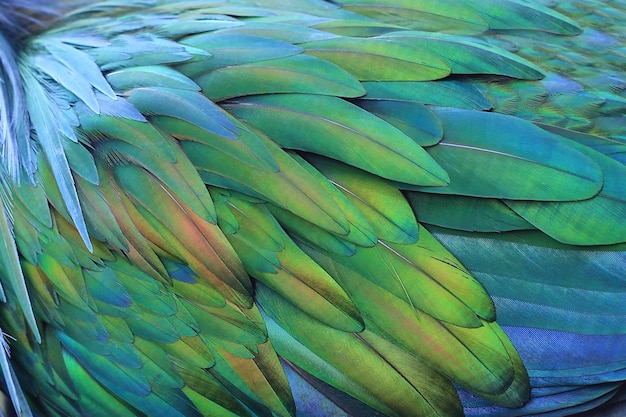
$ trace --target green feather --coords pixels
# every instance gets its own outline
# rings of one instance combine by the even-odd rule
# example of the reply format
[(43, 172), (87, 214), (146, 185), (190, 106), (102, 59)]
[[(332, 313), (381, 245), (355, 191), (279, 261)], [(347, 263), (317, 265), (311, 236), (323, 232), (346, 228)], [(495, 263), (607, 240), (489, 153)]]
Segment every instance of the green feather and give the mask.
[[(312, 243), (314, 246), (323, 248), (328, 252), (343, 256), (350, 256), (355, 252), (357, 245), (346, 239), (347, 236), (330, 233), (313, 223), (307, 221), (282, 208), (269, 204), (268, 208), (277, 220), (286, 231), (304, 241)], [(366, 246), (371, 246), (376, 242), (372, 242)]]
[(95, 381), (92, 376), (88, 374), (84, 367), (79, 364), (71, 355), (65, 353), (64, 360), (65, 365), (72, 376), (79, 385), (87, 388), (84, 395), (80, 397), (79, 407), (83, 410), (93, 410), (95, 417), (105, 417), (113, 415), (120, 416), (133, 416), (133, 411), (126, 405)]
[(372, 38), (364, 39), (339, 37), (330, 39), (311, 42), (302, 45), (305, 49), (306, 53), (329, 61), (341, 67), (358, 79), (364, 81), (425, 81), (443, 78), (450, 74), (450, 68), (440, 59), (425, 48), (401, 43), (386, 38)]
[(241, 162), (267, 172), (275, 172), (279, 170), (278, 165), (271, 153), (264, 144), (262, 139), (251, 129), (236, 119), (232, 119), (239, 132), (237, 140), (230, 140), (202, 129), (187, 122), (169, 117), (160, 116), (151, 118), (152, 123), (181, 141), (187, 141), (198, 142), (224, 153), (233, 158), (237, 159)]
[(124, 68), (111, 72), (107, 74), (107, 80), (113, 88), (119, 91), (123, 91), (141, 87), (159, 87), (184, 90), (199, 91), (200, 87), (192, 80), (186, 77), (179, 72), (166, 66), (136, 66), (128, 68)]
[(416, 214), (419, 221), (423, 223), (460, 230), (483, 232), (501, 232), (515, 230), (533, 229), (532, 225), (517, 214), (503, 202), (497, 199), (479, 198), (451, 195), (446, 195), (418, 192), (408, 192), (408, 199)]
[[(266, 17), (264, 20), (250, 21), (245, 24), (239, 24), (231, 28), (221, 30), (220, 33), (233, 33), (250, 35), (279, 40), (290, 43), (299, 44), (307, 42), (332, 38), (335, 36), (325, 31), (315, 29), (311, 27), (303, 25), (295, 25), (289, 21), (289, 16), (284, 16), (286, 21), (280, 22), (280, 14), (273, 17)], [(314, 5), (309, 5), (307, 10), (311, 10)], [(296, 6), (290, 3), (290, 6)]]
[(98, 146), (97, 151), (107, 162), (115, 164), (127, 162), (131, 162), (142, 167), (171, 190), (175, 190), (179, 199), (194, 210), (200, 216), (210, 222), (215, 222), (215, 209), (211, 198), (193, 165), (179, 148), (174, 146), (170, 148), (175, 159), (175, 163), (168, 163), (155, 157), (143, 147), (140, 148), (121, 141), (105, 141)]
[[(363, 19), (364, 20), (357, 20), (353, 14), (345, 20), (334, 19), (329, 21), (325, 21), (311, 25), (312, 28), (320, 29), (333, 34), (343, 36), (364, 38), (381, 35), (393, 30), (400, 30), (404, 27), (393, 24), (387, 24), (376, 21)], [(323, 39), (333, 38), (332, 36)]]
[(418, 227), (413, 213), (400, 191), (387, 182), (366, 172), (326, 159), (318, 157), (310, 157), (310, 160), (316, 168), (341, 190), (344, 194), (364, 216), (372, 227), (373, 232), (378, 239), (398, 243), (414, 243), (418, 238)]
[(241, 96), (268, 93), (301, 93), (322, 94), (343, 97), (357, 97), (365, 94), (365, 90), (358, 81), (342, 69), (326, 61), (305, 55), (296, 55), (283, 58), (221, 68), (199, 76), (196, 80), (208, 97), (215, 101)]
[(442, 166), (448, 169), (451, 179), (448, 187), (435, 187), (421, 188), (422, 191), (521, 200), (579, 200), (591, 198), (599, 192), (602, 186), (602, 173), (597, 165), (562, 139), (521, 120), (502, 115), (454, 109), (439, 109), (435, 112), (442, 122), (446, 133), (445, 140), (427, 150)]
[(378, 100), (373, 98), (372, 91), (368, 89), (368, 96), (361, 100), (354, 100), (353, 102), (365, 110), (376, 115), (401, 131), (407, 136), (414, 140), (419, 146), (431, 146), (436, 144), (442, 139), (443, 133), (443, 129), (439, 120), (424, 104), (413, 101), (389, 100)]
[(507, 205), (523, 218), (550, 236), (562, 242), (575, 245), (604, 245), (626, 242), (626, 228), (621, 220), (626, 213), (626, 194), (623, 182), (617, 179), (626, 177), (626, 166), (599, 153), (588, 149), (584, 152), (602, 169), (604, 180), (603, 188), (598, 195), (588, 200), (583, 201), (556, 203), (544, 203), (505, 201)]
[(179, 70), (186, 75), (193, 78), (207, 71), (228, 66), (287, 57), (301, 52), (303, 48), (282, 41), (264, 37), (227, 33), (219, 34), (207, 33), (183, 39), (181, 43), (211, 52), (211, 60), (200, 59), (195, 62), (190, 62), (179, 66)]
[(409, 0), (397, 0), (385, 2), (380, 2), (373, 0), (343, 0), (342, 2), (347, 9), (384, 22), (398, 23), (411, 28), (427, 31), (435, 31), (439, 30), (466, 33), (481, 33), (489, 27), (481, 16), (461, 2), (429, 0), (417, 2)]
[(368, 94), (362, 98), (369, 100), (404, 101), (413, 102), (424, 104), (480, 110), (488, 110), (492, 108), (492, 105), (475, 86), (452, 80), (442, 80), (435, 82), (408, 82), (404, 81), (394, 82), (366, 82), (362, 83), (366, 89)]
[(87, 314), (92, 312), (88, 305), (87, 294), (83, 277), (81, 271), (62, 264), (52, 257), (45, 253), (39, 254), (39, 263), (41, 271), (44, 275), (52, 284), (55, 292), (66, 301), (80, 309)]
[[(341, 160), (384, 177), (412, 183), (435, 185), (447, 182), (447, 175), (424, 151), (409, 138), (382, 120), (347, 102), (333, 97), (291, 94), (272, 96), (260, 96), (240, 99), (225, 106), (228, 111), (242, 118), (265, 133), (282, 146), (316, 153)], [(361, 143), (357, 150), (353, 143)]]
[[(428, 403), (431, 398), (424, 398), (403, 374), (358, 335), (335, 330), (307, 317), (299, 310), (265, 287), (260, 287), (258, 298), (264, 309), (271, 319), (267, 320), (271, 337), (275, 340), (278, 352), (289, 360), (297, 360), (304, 370), (328, 383), (349, 393), (372, 407), (390, 415), (400, 415), (416, 413), (426, 416), (444, 415), (439, 406)], [(456, 410), (453, 415), (459, 415), (460, 407), (454, 391), (443, 382), (445, 400), (440, 403), (444, 408)], [(361, 366), (364, 362), (369, 364), (367, 369)], [(374, 371), (378, 378), (370, 378)], [(421, 364), (414, 359), (412, 365)], [(441, 396), (443, 392), (439, 391), (435, 396)], [(429, 373), (433, 371), (424, 370)]]
[(487, 0), (478, 4), (468, 1), (464, 1), (468, 6), (478, 10), (492, 29), (502, 29), (506, 30), (515, 29), (522, 29), (539, 30), (566, 35), (574, 35), (580, 33), (580, 29), (576, 23), (570, 19), (540, 4), (531, 4), (522, 0), (507, 0), (503, 1)]
[(128, 98), (131, 103), (144, 113), (155, 115), (162, 115), (174, 117), (191, 123), (212, 133), (231, 139), (236, 139), (237, 129), (223, 112), (209, 100), (197, 92), (184, 89), (177, 89), (162, 87), (141, 87), (130, 90)]
[[(371, 284), (387, 291), (410, 306), (443, 321), (469, 327), (481, 326), (481, 322), (475, 314), (493, 320), (493, 307), (482, 287), (459, 265), (453, 266), (437, 252), (435, 248), (424, 247), (418, 248), (406, 245), (394, 245), (381, 242), (375, 248), (358, 248), (354, 255), (344, 258), (332, 259), (319, 252), (305, 249), (307, 253), (328, 271), (351, 294), (349, 289), (367, 280)], [(433, 294), (432, 298), (423, 298), (424, 293)], [(430, 244), (435, 246), (435, 241), (431, 240)], [(364, 305), (357, 304), (360, 309)]]
[(321, 268), (300, 250), (282, 230), (265, 208), (229, 197), (228, 203), (237, 218), (240, 228), (232, 235), (228, 236), (235, 249), (239, 253), (248, 273), (312, 316), (329, 325), (345, 331), (362, 331), (362, 322), (358, 311), (342, 288)]
[(544, 74), (540, 68), (530, 62), (526, 61), (511, 53), (501, 49), (471, 41), (461, 37), (434, 33), (410, 32), (403, 31), (390, 33), (379, 38), (408, 45), (418, 45), (441, 59), (450, 69), (453, 74), (493, 74), (531, 80), (543, 78)]
[(257, 412), (258, 415), (270, 415), (287, 416), (292, 415), (295, 410), (295, 405), (285, 376), (272, 346), (267, 342), (258, 346), (259, 354), (251, 361), (246, 361), (222, 349), (216, 348), (219, 354), (216, 358), (216, 365), (210, 372), (229, 390), (242, 393), (239, 397), (246, 406)]
[[(24, 273), (22, 270), (10, 220), (10, 212), (8, 212), (4, 204), (0, 204), (0, 233), (3, 242), (0, 248), (0, 264), (4, 272), (9, 278), (12, 291), (16, 294), (18, 303), (24, 314), (30, 328), (37, 340), (40, 341), (41, 337), (36, 322), (30, 297), (26, 285)], [(3, 301), (6, 301), (5, 287), (0, 286), (0, 296)], [(2, 369), (6, 376), (7, 368), (3, 363)], [(12, 382), (14, 378), (8, 378), (8, 383)]]
[(92, 237), (101, 241), (105, 241), (114, 247), (121, 248), (127, 250), (126, 239), (114, 216), (99, 189), (77, 177), (76, 179), (77, 189), (85, 215), (85, 220), (87, 225), (91, 231)]
[(332, 201), (328, 201), (326, 189), (316, 180), (311, 181), (307, 172), (275, 144), (265, 137), (258, 135), (266, 149), (271, 153), (279, 168), (278, 172), (264, 172), (254, 167), (248, 166), (224, 154), (197, 143), (185, 142), (181, 144), (190, 159), (197, 167), (203, 179), (208, 183), (264, 198), (318, 225), (326, 230), (345, 235), (348, 229), (347, 221), (343, 212)]
[(80, 116), (80, 125), (86, 135), (96, 141), (103, 137), (124, 141), (136, 147), (146, 151), (159, 158), (172, 163), (176, 162), (176, 158), (167, 137), (154, 128), (152, 124), (108, 115), (85, 114)]

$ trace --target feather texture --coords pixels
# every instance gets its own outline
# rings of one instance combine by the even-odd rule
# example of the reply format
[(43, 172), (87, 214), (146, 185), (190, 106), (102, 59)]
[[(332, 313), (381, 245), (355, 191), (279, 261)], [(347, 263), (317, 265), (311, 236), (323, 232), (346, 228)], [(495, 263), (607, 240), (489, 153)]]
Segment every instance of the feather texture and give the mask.
[[(206, 2), (173, 0), (65, 1), (38, 10), (41, 2), (0, 0), (0, 122), (1, 278), (5, 301), (0, 311), (0, 327), (15, 339), (0, 357), (7, 390), (19, 413), (40, 415), (261, 416), (319, 415), (426, 416), (567, 414), (607, 402), (623, 382), (624, 212), (624, 77), (623, 1), (602, 0), (594, 7), (571, 2), (548, 6), (530, 1), (287, 0)], [(615, 12), (603, 28), (603, 6)], [(600, 45), (612, 51), (594, 64)]]

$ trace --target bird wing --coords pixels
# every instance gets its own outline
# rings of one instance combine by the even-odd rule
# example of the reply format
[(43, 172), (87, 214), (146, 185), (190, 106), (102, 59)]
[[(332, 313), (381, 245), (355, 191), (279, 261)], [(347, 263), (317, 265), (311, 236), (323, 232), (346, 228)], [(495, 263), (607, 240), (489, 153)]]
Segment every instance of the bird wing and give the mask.
[[(497, 323), (492, 299), (476, 277), (490, 268), (519, 272), (525, 267), (505, 255), (506, 238), (463, 233), (523, 231), (540, 238), (539, 247), (620, 244), (626, 239), (619, 222), (624, 205), (618, 177), (625, 168), (611, 156), (622, 146), (618, 141), (546, 126), (523, 118), (526, 107), (514, 112), (501, 90), (521, 94), (545, 75), (530, 52), (525, 59), (502, 48), (501, 36), (544, 33), (573, 36), (581, 31), (572, 20), (548, 8), (516, 0), (475, 2), (346, 1), (341, 5), (314, 0), (253, 2), (155, 1), (101, 1), (72, 10), (38, 34), (23, 39), (13, 62), (22, 84), (18, 87), (37, 152), (37, 172), (5, 175), (3, 285), (10, 290), (2, 327), (17, 339), (10, 363), (28, 381), (34, 409), (50, 415), (294, 415), (295, 404), (283, 365), (331, 396), (343, 391), (372, 410), (389, 415), (451, 416), (463, 414), (455, 384), (501, 406), (519, 407), (527, 401), (530, 389), (526, 369), (510, 340)], [(348, 398), (339, 394), (333, 401), (349, 410)], [(451, 250), (446, 249), (421, 223), (426, 224)]]

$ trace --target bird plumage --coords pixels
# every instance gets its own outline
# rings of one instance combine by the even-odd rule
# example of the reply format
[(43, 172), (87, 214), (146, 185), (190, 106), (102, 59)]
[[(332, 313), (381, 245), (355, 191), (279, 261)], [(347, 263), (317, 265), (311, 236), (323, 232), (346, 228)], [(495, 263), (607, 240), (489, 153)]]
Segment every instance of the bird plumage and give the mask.
[[(573, 413), (607, 401), (622, 382), (624, 241), (624, 140), (623, 47), (619, 0), (601, 2), (616, 13), (603, 26), (601, 9), (570, 2), (554, 8), (518, 0), (477, 2), (269, 0), (264, 2), (147, 0), (69, 1), (38, 10), (39, 1), (2, 1), (0, 47), (2, 161), (1, 274), (6, 301), (0, 312), (2, 330), (14, 339), (2, 363), (8, 391), (20, 413), (64, 416), (95, 415), (309, 415), (322, 414), (447, 416)], [(608, 46), (612, 53), (596, 63), (589, 54)], [(590, 355), (597, 342), (607, 347), (604, 355)], [(307, 410), (309, 394), (319, 409)]]

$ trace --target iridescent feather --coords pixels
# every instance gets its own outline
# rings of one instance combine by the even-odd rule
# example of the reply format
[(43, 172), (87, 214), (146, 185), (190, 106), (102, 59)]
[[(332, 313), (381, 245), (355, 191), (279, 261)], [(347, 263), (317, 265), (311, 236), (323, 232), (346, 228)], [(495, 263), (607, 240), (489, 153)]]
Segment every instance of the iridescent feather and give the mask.
[(623, 2), (541, 4), (519, 0), (447, 1), (376, 0), (204, 1), (154, 0), (40, 2), (0, 0), (0, 182), (1, 280), (5, 301), (0, 313), (0, 328), (13, 338), (0, 358), (7, 389), (19, 414), (71, 416), (87, 415), (214, 416), (364, 415), (423, 416), (573, 414), (607, 402), (623, 382), (623, 287), (626, 201), (624, 155)]

